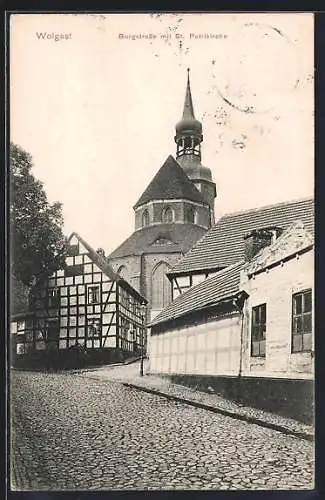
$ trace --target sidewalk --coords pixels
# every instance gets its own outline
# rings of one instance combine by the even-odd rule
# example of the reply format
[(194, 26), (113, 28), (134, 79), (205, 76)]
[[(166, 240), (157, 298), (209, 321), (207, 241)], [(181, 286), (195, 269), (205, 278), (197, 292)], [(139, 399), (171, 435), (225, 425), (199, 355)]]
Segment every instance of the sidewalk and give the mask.
[(314, 427), (301, 422), (258, 409), (241, 405), (235, 402), (214, 394), (202, 392), (195, 389), (171, 383), (167, 378), (146, 374), (149, 362), (145, 361), (144, 366), (144, 377), (139, 376), (140, 367), (140, 363), (136, 362), (126, 365), (118, 365), (101, 367), (96, 369), (77, 371), (72, 373), (79, 376), (85, 376), (90, 378), (116, 381), (122, 383), (126, 386), (154, 394), (210, 411), (228, 416), (275, 430), (300, 438), (306, 439), (312, 441), (314, 437)]

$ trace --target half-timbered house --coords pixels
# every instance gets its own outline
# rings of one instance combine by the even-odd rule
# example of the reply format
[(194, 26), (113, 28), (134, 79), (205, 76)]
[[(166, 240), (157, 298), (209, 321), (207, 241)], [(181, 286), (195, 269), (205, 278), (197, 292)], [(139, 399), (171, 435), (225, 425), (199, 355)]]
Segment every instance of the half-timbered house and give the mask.
[(64, 268), (55, 271), (53, 275), (38, 283), (31, 296), (29, 312), (12, 318), (11, 329), (16, 360), (18, 363), (27, 359), (42, 360), (49, 351), (55, 352), (60, 363), (69, 364), (69, 354), (76, 345), (86, 352), (90, 361), (113, 361), (139, 353), (145, 347), (144, 312), (146, 301), (127, 281), (113, 271), (103, 255), (97, 252), (75, 232), (70, 236)]

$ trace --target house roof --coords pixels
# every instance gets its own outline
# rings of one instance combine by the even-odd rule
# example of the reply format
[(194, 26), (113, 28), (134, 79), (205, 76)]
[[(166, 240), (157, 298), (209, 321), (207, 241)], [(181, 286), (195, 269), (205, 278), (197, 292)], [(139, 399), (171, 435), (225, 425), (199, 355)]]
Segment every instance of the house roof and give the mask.
[(125, 289), (138, 299), (141, 303), (146, 304), (147, 300), (125, 280), (118, 274), (114, 272), (112, 268), (109, 263), (90, 246), (78, 233), (74, 232), (70, 236), (68, 240), (69, 242), (74, 235), (79, 241), (86, 249), (88, 253), (89, 258), (100, 268), (102, 272), (108, 276), (111, 280), (116, 282)]
[(244, 269), (249, 277), (268, 268), (280, 263), (295, 255), (312, 248), (313, 247), (314, 239), (311, 233), (306, 230), (302, 221), (297, 221), (289, 226), (275, 241), (273, 244), (264, 248), (259, 252), (254, 257), (250, 262), (245, 265)]
[(167, 159), (134, 206), (134, 209), (150, 201), (161, 199), (171, 200), (174, 199), (186, 199), (192, 201), (206, 204), (205, 200), (179, 164), (170, 154)]
[(144, 253), (186, 253), (194, 244), (207, 230), (194, 224), (173, 224), (159, 224), (151, 226), (147, 226), (141, 229), (136, 231), (128, 238), (116, 249), (107, 257), (111, 259), (133, 255), (140, 255)]
[(215, 305), (226, 299), (233, 297), (239, 293), (240, 277), (240, 272), (243, 267), (244, 261), (241, 261), (216, 273), (213, 277), (207, 279), (197, 285), (192, 287), (178, 297), (172, 302), (156, 316), (149, 326), (153, 326), (170, 321), (206, 307)]
[(222, 217), (217, 222), (191, 249), (174, 267), (168, 274), (171, 275), (186, 274), (192, 272), (203, 270), (223, 268), (232, 264), (243, 258), (244, 254), (244, 235), (248, 232), (255, 229), (260, 229), (272, 226), (277, 226), (285, 229), (295, 221), (300, 220), (304, 223), (306, 229), (312, 233), (314, 230), (314, 199), (308, 198), (263, 207), (229, 214)]

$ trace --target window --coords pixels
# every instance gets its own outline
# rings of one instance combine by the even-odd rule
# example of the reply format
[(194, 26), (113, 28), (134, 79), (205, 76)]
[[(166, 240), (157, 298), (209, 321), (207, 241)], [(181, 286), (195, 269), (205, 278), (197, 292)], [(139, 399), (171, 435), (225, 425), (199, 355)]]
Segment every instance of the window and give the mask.
[(142, 219), (142, 226), (148, 226), (149, 224), (149, 214), (148, 210), (146, 210), (143, 212)]
[(48, 307), (51, 308), (59, 308), (60, 304), (60, 289), (58, 288), (50, 288), (52, 289), (48, 289)]
[(198, 210), (193, 207), (187, 207), (186, 212), (186, 222), (189, 222), (194, 224), (198, 224), (199, 220), (199, 214)]
[(88, 294), (88, 304), (98, 303), (100, 302), (99, 297), (100, 299), (100, 289), (99, 285), (95, 285), (97, 286), (88, 286), (87, 290)]
[(251, 340), (251, 356), (258, 357), (265, 357), (266, 331), (266, 304), (262, 304), (252, 308), (252, 317)]
[(24, 320), (22, 321), (18, 321), (17, 324), (17, 332), (18, 336), (20, 334), (24, 334), (25, 328), (25, 322)]
[(310, 289), (295, 294), (293, 295), (292, 310), (292, 352), (307, 352), (312, 350), (312, 292)]
[(100, 319), (98, 318), (95, 317), (91, 318), (87, 318), (87, 336), (88, 338), (99, 337), (100, 333)]
[(167, 245), (172, 245), (173, 243), (169, 238), (162, 236), (158, 236), (155, 241), (150, 245), (154, 246)]
[(187, 221), (191, 223), (194, 223), (195, 221), (195, 214), (194, 209), (190, 208), (187, 211)]
[(19, 354), (24, 354), (25, 352), (25, 348), (24, 344), (20, 344), (20, 343), (16, 345), (16, 353)]
[(169, 207), (168, 207), (164, 209), (162, 215), (162, 222), (165, 223), (172, 223), (174, 220), (174, 214), (173, 210)]

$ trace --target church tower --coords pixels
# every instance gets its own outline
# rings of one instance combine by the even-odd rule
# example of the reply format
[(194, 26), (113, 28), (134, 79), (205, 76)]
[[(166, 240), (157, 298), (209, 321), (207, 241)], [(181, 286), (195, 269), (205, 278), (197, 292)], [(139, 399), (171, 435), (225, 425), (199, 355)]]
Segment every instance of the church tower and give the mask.
[(214, 221), (214, 201), (217, 192), (209, 169), (201, 165), (202, 124), (195, 118), (188, 74), (183, 118), (176, 126), (176, 159), (170, 154), (133, 207), (135, 220), (134, 233), (107, 257), (113, 269), (125, 279), (148, 300), (148, 319), (151, 319), (172, 301), (171, 283), (166, 275), (176, 264), (210, 228)]
[(188, 71), (186, 91), (183, 114), (182, 119), (176, 124), (176, 130), (175, 141), (177, 145), (176, 158), (178, 162), (182, 167), (185, 172), (201, 193), (203, 197), (210, 206), (210, 226), (214, 225), (214, 202), (216, 195), (216, 188), (215, 184), (212, 180), (211, 170), (201, 164), (201, 144), (203, 140), (202, 129), (202, 124), (195, 117), (193, 104), (190, 85), (189, 68)]

